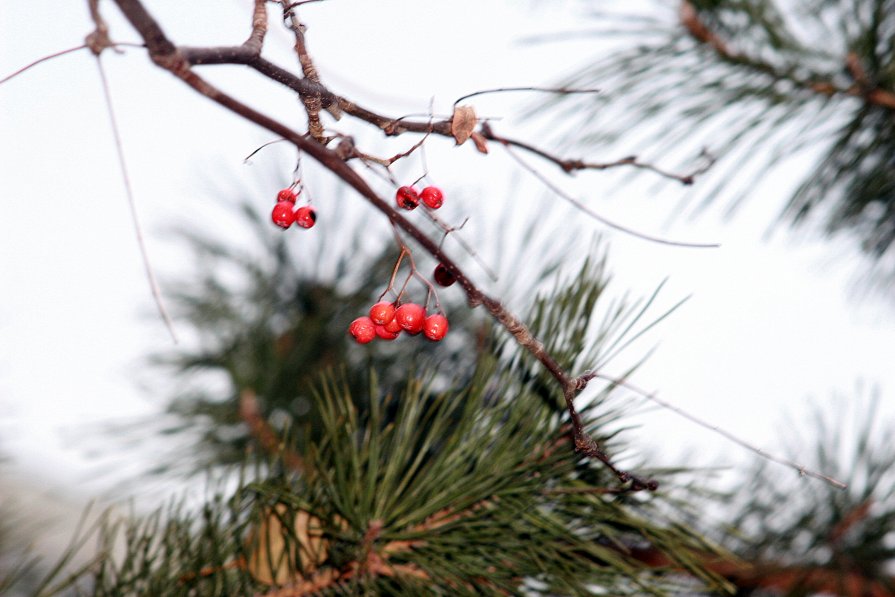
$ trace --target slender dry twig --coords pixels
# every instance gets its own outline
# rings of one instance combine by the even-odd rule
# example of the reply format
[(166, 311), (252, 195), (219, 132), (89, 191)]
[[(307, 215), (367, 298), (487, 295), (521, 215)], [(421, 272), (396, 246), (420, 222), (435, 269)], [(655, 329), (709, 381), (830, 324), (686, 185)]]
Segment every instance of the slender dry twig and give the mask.
[(37, 59), (8, 75), (0, 80), (0, 85), (8, 81), (34, 67), (48, 60), (81, 50), (85, 49), (90, 46), (86, 43), (84, 44), (56, 52)]
[(515, 87), (504, 87), (481, 90), (464, 95), (455, 100), (453, 105), (456, 106), (463, 100), (480, 95), (497, 93), (512, 92), (526, 92), (524, 91), (551, 93), (567, 95), (576, 94), (593, 94), (600, 93), (600, 90), (595, 88), (582, 88), (584, 89), (560, 87), (556, 88), (533, 86), (517, 86)]
[(646, 234), (609, 220), (584, 204), (561, 189), (540, 172), (522, 159), (509, 145), (505, 145), (505, 150), (519, 165), (537, 178), (551, 191), (571, 204), (577, 209), (608, 227), (638, 238), (652, 242), (672, 246), (690, 248), (716, 248), (721, 245), (717, 243), (695, 243), (671, 240)]
[(97, 55), (96, 59), (115, 144), (126, 195), (137, 242), (141, 255), (148, 284), (158, 311), (173, 341), (177, 344), (178, 340), (172, 320), (165, 307), (160, 288), (154, 273), (148, 253), (136, 207), (136, 202), (129, 175), (124, 153), (123, 145), (112, 102), (108, 81), (101, 61), (101, 57)]
[(616, 378), (602, 373), (588, 373), (586, 377), (603, 379), (613, 384), (626, 388), (666, 409), (671, 411), (701, 427), (705, 428), (750, 451), (757, 454), (767, 460), (795, 469), (800, 475), (812, 477), (821, 480), (838, 489), (847, 489), (847, 484), (832, 477), (810, 469), (803, 465), (787, 458), (772, 454), (742, 439), (730, 432), (708, 422), (661, 398), (654, 392), (649, 392), (638, 387), (625, 379)]

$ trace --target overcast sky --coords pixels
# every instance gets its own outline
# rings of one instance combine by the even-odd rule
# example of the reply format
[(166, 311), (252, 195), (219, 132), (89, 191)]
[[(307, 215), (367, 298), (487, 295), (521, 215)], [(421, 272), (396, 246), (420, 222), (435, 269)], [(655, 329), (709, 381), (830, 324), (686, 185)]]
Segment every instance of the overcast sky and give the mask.
[[(712, 212), (696, 220), (667, 222), (681, 190), (668, 185), (658, 194), (647, 184), (614, 192), (607, 175), (590, 173), (569, 178), (541, 163), (537, 167), (606, 216), (647, 233), (723, 245), (713, 250), (670, 249), (606, 230), (545, 195), (541, 186), (497, 150), (485, 157), (440, 139), (427, 143), (429, 168), (436, 180), (459, 197), (454, 214), (474, 214), (466, 238), (495, 229), (486, 219), (509, 199), (516, 211), (551, 214), (548, 224), (564, 235), (557, 221), (574, 220), (582, 252), (592, 246), (592, 234), (602, 231), (608, 241), (613, 295), (647, 296), (666, 276), (669, 280), (655, 313), (691, 294), (691, 300), (608, 368), (617, 374), (655, 345), (656, 351), (634, 378), (638, 385), (772, 452), (784, 448), (783, 417), (804, 418), (811, 398), (826, 404), (836, 392), (853, 399), (859, 383), (881, 389), (886, 415), (895, 416), (890, 395), (895, 387), (892, 341), (895, 336), (895, 302), (878, 295), (857, 300), (852, 293), (859, 258), (848, 239), (821, 241), (803, 233), (796, 242), (784, 227), (766, 239), (767, 227), (797, 178), (758, 180), (753, 200), (728, 224)], [(96, 66), (84, 51), (50, 61), (0, 87), (0, 192), (5, 210), (0, 218), (0, 401), (0, 447), (40, 484), (94, 488), (95, 461), (78, 439), (97, 423), (162, 411), (166, 397), (141, 387), (144, 355), (171, 343), (153, 308), (124, 194)], [(573, 10), (521, 6), (516, 2), (416, 2), (394, 0), (374, 3), (334, 0), (305, 7), (309, 45), (324, 79), (337, 91), (392, 115), (427, 111), (433, 98), (436, 113), (448, 111), (455, 98), (475, 90), (503, 86), (548, 84), (599, 52), (595, 40), (533, 45), (519, 41), (539, 33), (580, 29), (584, 26)], [(275, 149), (244, 166), (242, 158), (271, 136), (217, 108), (150, 64), (140, 50), (128, 48), (123, 55), (104, 55), (141, 218), (155, 269), (163, 277), (184, 271), (182, 251), (161, 232), (171, 221), (226, 231), (229, 225), (206, 181), (219, 177), (268, 197), (256, 170), (289, 172), (289, 152)], [(43, 55), (80, 44), (91, 29), (83, 2), (7, 5), (0, 20), (0, 77)], [(149, 2), (172, 39), (190, 45), (241, 43), (248, 33), (250, 2)], [(702, 463), (742, 460), (742, 450), (664, 410), (647, 415), (629, 438), (665, 464), (674, 464), (685, 452), (699, 455)], [(202, 72), (255, 107), (270, 110), (299, 127), (302, 113), (291, 95), (237, 67), (208, 67)], [(480, 114), (499, 118), (494, 125), (518, 138), (539, 133), (517, 118), (534, 98), (508, 94), (474, 99)], [(296, 65), (274, 15), (269, 55), (285, 68)], [(137, 41), (111, 3), (102, 3), (116, 41)], [(389, 156), (394, 145), (368, 134), (370, 148)], [(309, 181), (327, 190), (328, 179), (307, 166)], [(343, 197), (352, 210), (367, 210), (357, 196)], [(609, 149), (585, 158), (620, 158)], [(524, 309), (524, 296), (512, 295), (512, 305)]]

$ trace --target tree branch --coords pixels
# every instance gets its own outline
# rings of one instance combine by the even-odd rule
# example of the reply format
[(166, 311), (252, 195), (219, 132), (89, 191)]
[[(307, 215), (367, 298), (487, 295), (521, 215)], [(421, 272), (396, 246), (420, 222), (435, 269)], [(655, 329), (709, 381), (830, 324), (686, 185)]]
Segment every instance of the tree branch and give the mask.
[(115, 0), (124, 15), (145, 40), (153, 63), (169, 71), (195, 90), (232, 112), (286, 139), (344, 181), (387, 217), (390, 222), (408, 234), (425, 250), (455, 275), (457, 282), (464, 290), (471, 308), (480, 305), (502, 326), (509, 332), (520, 346), (534, 356), (558, 382), (563, 392), (575, 432), (576, 449), (603, 462), (624, 482), (634, 480), (631, 490), (657, 488), (657, 483), (637, 479), (613, 466), (608, 458), (587, 435), (580, 417), (574, 407), (574, 398), (583, 387), (580, 379), (569, 376), (555, 359), (520, 319), (504, 307), (500, 301), (484, 293), (437, 244), (378, 195), (357, 172), (352, 169), (337, 153), (305, 135), (300, 134), (274, 119), (252, 108), (218, 89), (193, 72), (187, 59), (165, 35), (160, 27), (139, 0)]

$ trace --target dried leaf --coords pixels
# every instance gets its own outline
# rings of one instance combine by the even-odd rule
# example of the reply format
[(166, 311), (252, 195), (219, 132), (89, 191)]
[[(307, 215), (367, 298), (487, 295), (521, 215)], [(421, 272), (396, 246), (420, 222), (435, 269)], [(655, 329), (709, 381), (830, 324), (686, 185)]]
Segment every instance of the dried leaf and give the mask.
[(456, 141), (456, 145), (462, 145), (471, 135), (477, 123), (475, 112), (473, 106), (457, 106), (454, 110), (451, 122), (451, 132)]
[(488, 154), (487, 142), (485, 137), (481, 133), (477, 132), (472, 132), (471, 137), (478, 151), (483, 154)]

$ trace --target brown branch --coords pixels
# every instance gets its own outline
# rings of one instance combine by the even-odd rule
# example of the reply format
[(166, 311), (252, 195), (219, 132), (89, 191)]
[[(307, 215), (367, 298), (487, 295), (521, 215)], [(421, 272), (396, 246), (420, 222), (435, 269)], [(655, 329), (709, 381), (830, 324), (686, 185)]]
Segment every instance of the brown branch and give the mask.
[(256, 394), (251, 389), (245, 389), (240, 393), (239, 408), (239, 415), (249, 428), (250, 432), (264, 450), (273, 455), (281, 455), (284, 465), (291, 470), (300, 473), (306, 470), (304, 460), (297, 452), (284, 448), (283, 443), (261, 414), (258, 405)]
[[(239, 46), (202, 48), (182, 47), (181, 51), (190, 65), (243, 64), (252, 67), (261, 74), (295, 91), (303, 98), (312, 99), (319, 98), (322, 108), (339, 113), (345, 113), (380, 128), (387, 136), (397, 136), (405, 133), (434, 134), (453, 138), (451, 119), (420, 121), (389, 117), (358, 105), (349, 99), (337, 95), (317, 81), (300, 77), (266, 60), (244, 45)], [(561, 159), (529, 143), (504, 137), (490, 137), (483, 132), (473, 132), (473, 138), (479, 136), (523, 149), (550, 161), (568, 173), (586, 169), (603, 170), (616, 167), (628, 166), (648, 170), (686, 185), (693, 184), (695, 177), (706, 172), (713, 164), (714, 158), (706, 153), (707, 163), (688, 174), (678, 174), (666, 171), (648, 163), (642, 162), (635, 156), (623, 158), (614, 162), (589, 162), (579, 159)], [(595, 90), (568, 90), (560, 88), (552, 91), (569, 93), (576, 92), (591, 92)], [(498, 89), (473, 93), (463, 97), (468, 97), (482, 93), (504, 90)]]
[(715, 243), (700, 243), (677, 241), (646, 234), (634, 229), (617, 223), (601, 215), (574, 197), (562, 190), (539, 171), (521, 159), (507, 143), (504, 147), (507, 152), (521, 167), (529, 172), (556, 195), (568, 202), (580, 211), (608, 227), (647, 241), (665, 245), (690, 248), (715, 248), (721, 245)]
[(622, 166), (630, 166), (651, 171), (663, 177), (678, 181), (685, 185), (692, 185), (696, 176), (703, 174), (709, 170), (716, 159), (703, 149), (702, 156), (706, 159), (706, 163), (687, 174), (677, 174), (662, 169), (652, 164), (640, 161), (637, 156), (629, 156), (610, 162), (590, 162), (580, 159), (563, 159), (528, 143), (495, 134), (489, 124), (485, 121), (480, 128), (480, 133), (485, 139), (495, 141), (507, 146), (513, 146), (525, 150), (553, 163), (568, 173), (586, 169), (604, 170)]
[[(319, 75), (307, 48), (304, 32), (306, 27), (299, 19), (295, 10), (295, 6), (286, 0), (279, 0), (282, 7), (284, 21), (288, 23), (288, 27), (293, 33), (295, 39), (294, 48), (305, 78), (319, 85), (321, 83)], [(320, 112), (322, 108), (322, 101), (320, 95), (307, 94), (300, 96), (305, 108), (308, 120), (308, 127), (309, 133), (316, 141), (326, 144), (323, 125), (320, 119)]]
[(895, 92), (871, 84), (866, 77), (853, 52), (846, 56), (845, 66), (855, 80), (855, 84), (848, 87), (841, 87), (829, 81), (799, 78), (790, 73), (782, 71), (767, 63), (743, 53), (734, 50), (704, 23), (694, 5), (688, 0), (682, 0), (679, 11), (680, 21), (691, 37), (699, 43), (710, 46), (720, 58), (727, 62), (757, 70), (778, 80), (785, 80), (805, 89), (824, 96), (843, 95), (862, 98), (866, 103), (895, 111)]
[[(857, 571), (839, 570), (809, 565), (782, 566), (765, 562), (751, 562), (720, 558), (711, 554), (690, 553), (704, 569), (727, 579), (739, 589), (763, 589), (789, 593), (798, 589), (798, 594), (809, 593), (818, 593), (848, 597), (891, 597), (895, 577), (880, 579), (867, 577)], [(650, 567), (681, 570), (680, 565), (656, 547), (628, 548), (618, 547), (620, 552)]]
[[(143, 234), (142, 227), (137, 211), (135, 195), (131, 183), (122, 140), (117, 118), (114, 109), (110, 87), (102, 62), (101, 55), (96, 53), (95, 58), (100, 77), (101, 86), (108, 114), (126, 198), (137, 243), (150, 291), (160, 316), (168, 331), (174, 343), (178, 344), (178, 339), (173, 322), (165, 306), (160, 287), (155, 276)], [(104, 25), (97, 12), (95, 18), (99, 19), (96, 24), (98, 32)], [(104, 32), (98, 39), (108, 39)], [(99, 40), (97, 44), (105, 43)]]
[(13, 72), (0, 80), (0, 85), (8, 81), (34, 67), (48, 60), (91, 47), (86, 43), (78, 46), (59, 51), (39, 58)]

